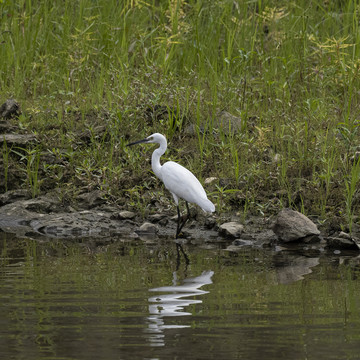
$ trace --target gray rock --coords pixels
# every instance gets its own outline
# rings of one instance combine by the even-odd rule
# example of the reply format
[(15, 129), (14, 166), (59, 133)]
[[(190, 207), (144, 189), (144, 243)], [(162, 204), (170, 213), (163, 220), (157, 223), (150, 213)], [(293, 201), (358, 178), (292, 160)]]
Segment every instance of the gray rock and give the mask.
[(167, 225), (169, 220), (167, 216), (164, 214), (154, 214), (149, 216), (149, 220), (153, 223), (157, 223), (162, 226), (166, 226)]
[(216, 177), (208, 177), (210, 178), (206, 178), (204, 181), (204, 184), (207, 185), (214, 183), (214, 182), (218, 181), (218, 178)]
[(95, 190), (93, 191), (88, 193), (82, 194), (78, 196), (78, 199), (83, 201), (82, 205), (91, 208), (98, 206), (105, 203), (107, 201), (104, 197), (105, 193), (103, 191), (99, 190)]
[(348, 239), (351, 240), (351, 235), (342, 231), (341, 231), (338, 236), (339, 237), (344, 239)]
[(148, 218), (152, 221), (151, 222), (157, 223), (155, 222), (158, 222), (163, 219), (167, 217), (166, 216), (165, 214), (152, 214), (151, 216), (150, 214)]
[(1, 206), (12, 203), (16, 201), (30, 199), (31, 196), (30, 195), (29, 191), (24, 189), (20, 189), (16, 190), (12, 190), (8, 191), (5, 193), (0, 195), (0, 206)]
[(244, 228), (245, 227), (241, 224), (237, 222), (227, 222), (229, 223), (225, 223), (219, 226), (219, 232), (224, 235), (229, 236), (236, 238), (239, 238), (241, 235)]
[(145, 223), (141, 225), (138, 231), (136, 231), (137, 233), (142, 234), (155, 234), (159, 231), (158, 227), (154, 224), (147, 222), (145, 222)]
[(136, 214), (134, 212), (128, 211), (124, 210), (126, 211), (121, 211), (119, 214), (118, 218), (121, 220), (131, 219), (135, 218)]
[(9, 121), (4, 120), (0, 120), (0, 134), (8, 133), (16, 130), (17, 128), (8, 122)]
[(109, 211), (88, 210), (77, 212), (70, 212), (63, 208), (60, 202), (51, 197), (40, 197), (36, 199), (21, 200), (0, 207), (0, 231), (15, 233), (20, 237), (25, 236), (25, 237), (66, 238), (91, 237), (110, 237), (116, 235), (125, 235), (130, 234), (133, 230), (133, 226), (125, 222), (121, 222), (111, 219), (112, 214), (117, 210), (114, 208)]
[(228, 251), (233, 251), (235, 252), (240, 250), (244, 247), (251, 247), (253, 246), (253, 242), (249, 240), (241, 239), (235, 239), (232, 244), (228, 246), (225, 250)]
[(330, 237), (326, 238), (327, 246), (330, 248), (355, 250), (359, 250), (359, 244), (354, 240), (350, 237), (346, 237), (340, 236), (342, 234), (338, 234), (340, 235), (336, 237)]
[(20, 108), (18, 103), (13, 99), (8, 99), (7, 101), (0, 106), (0, 118), (8, 119), (12, 117), (18, 117), (20, 112), (19, 110)]
[(273, 230), (280, 240), (287, 242), (302, 240), (309, 236), (318, 235), (320, 234), (320, 232), (315, 224), (308, 218), (304, 215), (298, 212), (291, 209), (284, 209), (279, 213), (277, 218), (273, 226)]
[(10, 202), (0, 208), (0, 215), (3, 214), (10, 216), (21, 217), (38, 216), (38, 214), (47, 214), (61, 210), (61, 205), (59, 201), (51, 197), (43, 196), (34, 199), (20, 200), (14, 202)]
[(14, 145), (21, 146), (36, 142), (36, 136), (32, 134), (0, 134), (0, 144), (4, 143), (5, 140), (8, 145)]
[(203, 132), (205, 131), (203, 126), (201, 124), (200, 126), (193, 124), (189, 124), (191, 125), (186, 126), (184, 130), (184, 134), (192, 136), (196, 135), (198, 131), (201, 134), (205, 133)]
[(241, 131), (242, 122), (240, 117), (235, 116), (226, 111), (220, 111), (217, 115), (214, 121), (214, 127), (215, 127), (222, 130), (225, 134), (233, 133), (237, 133)]

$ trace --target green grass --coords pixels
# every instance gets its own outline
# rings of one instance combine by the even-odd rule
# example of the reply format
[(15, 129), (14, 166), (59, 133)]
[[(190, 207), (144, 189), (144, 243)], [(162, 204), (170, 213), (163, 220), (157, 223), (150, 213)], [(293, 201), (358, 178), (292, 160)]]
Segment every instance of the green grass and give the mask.
[[(101, 188), (121, 205), (135, 207), (154, 206), (148, 200), (159, 184), (150, 171), (150, 148), (129, 149), (124, 147), (127, 141), (143, 137), (156, 131), (168, 136), (170, 149), (163, 157), (179, 161), (190, 169), (202, 180), (210, 176), (218, 177), (218, 182), (207, 188), (220, 213), (234, 209), (253, 214), (272, 214), (284, 206), (291, 206), (306, 213), (323, 217), (341, 214), (345, 226), (357, 220), (359, 204), (353, 166), (349, 163), (357, 148), (359, 137), (359, 6), (356, 1), (200, 1), (141, 1), (89, 0), (45, 2), (0, 0), (0, 91), (3, 100), (14, 96), (22, 105), (21, 130), (37, 133), (44, 149), (48, 149), (48, 156), (40, 156), (40, 163), (25, 171), (23, 187), (31, 185), (34, 195), (60, 185), (67, 193), (82, 188)], [(222, 109), (242, 119), (242, 131), (230, 136), (216, 127), (218, 114)], [(151, 116), (148, 109), (163, 105), (168, 110), (161, 116)], [(194, 136), (185, 131), (189, 125), (196, 125)], [(82, 136), (87, 129), (91, 133), (85, 142)], [(53, 161), (49, 165), (49, 152)]]

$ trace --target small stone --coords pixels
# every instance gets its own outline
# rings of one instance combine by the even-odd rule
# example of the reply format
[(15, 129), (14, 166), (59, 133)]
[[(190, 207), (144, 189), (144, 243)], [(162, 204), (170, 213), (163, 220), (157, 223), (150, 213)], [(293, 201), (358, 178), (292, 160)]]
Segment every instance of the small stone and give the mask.
[(204, 181), (205, 186), (206, 185), (211, 184), (218, 180), (218, 178), (214, 177), (208, 177), (210, 178), (206, 178)]
[(229, 222), (221, 225), (220, 224), (219, 231), (219, 232), (225, 235), (237, 238), (240, 237), (244, 228), (245, 227), (241, 224), (237, 222)]
[(21, 146), (36, 142), (36, 136), (32, 134), (0, 134), (0, 145), (6, 142), (8, 146), (9, 145), (14, 145)]
[(241, 239), (237, 239), (233, 241), (232, 245), (235, 246), (239, 247), (248, 246), (252, 246), (253, 244), (254, 243), (250, 240)]
[(211, 229), (215, 227), (216, 225), (216, 221), (214, 217), (207, 217), (205, 220), (205, 224), (204, 224), (207, 229)]
[(339, 237), (332, 237), (326, 238), (327, 245), (329, 248), (346, 249), (350, 249), (348, 250), (355, 249), (359, 249), (359, 248), (356, 242), (354, 242), (354, 240), (350, 238), (346, 238), (338, 236)]
[(281, 160), (281, 155), (277, 153), (273, 156), (273, 159), (272, 159), (274, 163), (279, 163)]
[(342, 231), (341, 231), (338, 236), (341, 238), (351, 240), (351, 238), (350, 234), (346, 233)]
[(0, 106), (0, 118), (9, 119), (13, 117), (18, 117), (19, 115), (19, 104), (13, 99), (8, 99), (7, 101)]
[(214, 120), (214, 127), (216, 127), (220, 129), (226, 134), (233, 133), (237, 133), (241, 131), (242, 123), (241, 118), (230, 113), (224, 110), (219, 112)]
[(103, 191), (99, 190), (95, 190), (93, 191), (88, 193), (82, 194), (78, 196), (78, 199), (83, 201), (83, 204), (90, 208), (98, 206), (105, 203), (107, 201), (104, 198), (105, 193)]
[(167, 216), (164, 214), (152, 214), (154, 215), (149, 215), (148, 218), (152, 223), (157, 223), (162, 226), (166, 226), (167, 225), (169, 220)]
[(124, 210), (126, 211), (121, 211), (118, 216), (119, 219), (122, 220), (131, 219), (135, 218), (136, 214), (134, 212), (128, 211)]
[(359, 250), (360, 248), (360, 239), (354, 236), (353, 235), (352, 240), (356, 245), (358, 248)]
[(166, 215), (164, 214), (152, 214), (154, 215), (149, 215), (148, 217), (151, 221), (155, 223), (158, 222), (166, 217)]
[(15, 131), (17, 128), (11, 124), (6, 120), (0, 120), (0, 134), (2, 134), (10, 132)]
[(158, 232), (159, 231), (158, 227), (154, 224), (148, 222), (144, 222), (146, 223), (142, 224), (137, 232), (139, 233), (146, 234), (154, 234)]

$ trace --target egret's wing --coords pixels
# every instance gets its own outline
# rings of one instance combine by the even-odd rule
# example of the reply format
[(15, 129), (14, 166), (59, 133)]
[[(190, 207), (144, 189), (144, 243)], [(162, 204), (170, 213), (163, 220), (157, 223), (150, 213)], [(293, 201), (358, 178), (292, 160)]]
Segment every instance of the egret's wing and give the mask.
[(199, 181), (189, 170), (177, 163), (170, 161), (162, 165), (161, 171), (162, 179), (164, 183), (166, 188), (177, 196), (191, 203), (198, 204), (202, 209), (206, 211), (213, 212), (215, 209), (214, 205), (207, 199), (206, 193), (203, 187)]

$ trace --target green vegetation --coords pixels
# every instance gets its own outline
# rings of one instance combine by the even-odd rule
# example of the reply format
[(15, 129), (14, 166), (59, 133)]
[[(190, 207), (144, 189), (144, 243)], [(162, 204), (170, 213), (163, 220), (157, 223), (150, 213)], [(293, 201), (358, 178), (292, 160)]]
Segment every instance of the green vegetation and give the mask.
[[(360, 8), (357, 1), (348, 0), (326, 1), (237, 1), (175, 0), (161, 1), (69, 0), (49, 2), (33, 0), (14, 1), (0, 0), (0, 92), (2, 100), (14, 96), (23, 108), (19, 125), (22, 130), (36, 133), (41, 145), (25, 154), (19, 165), (14, 149), (3, 147), (10, 155), (3, 164), (14, 161), (13, 167), (22, 167), (24, 175), (21, 186), (31, 186), (33, 196), (56, 187), (61, 188), (66, 199), (82, 189), (100, 188), (121, 205), (137, 208), (152, 206), (149, 200), (160, 183), (150, 174), (149, 156), (151, 149), (126, 149), (126, 141), (138, 139), (157, 131), (165, 134), (170, 142), (170, 151), (163, 157), (180, 161), (202, 179), (212, 176), (219, 180), (206, 188), (221, 212), (235, 209), (247, 214), (270, 214), (283, 206), (291, 206), (306, 213), (323, 217), (341, 216), (343, 225), (347, 226), (357, 220), (359, 205), (357, 190), (359, 171), (356, 154), (359, 135), (359, 22)], [(242, 130), (230, 135), (217, 126), (221, 109), (242, 119)], [(9, 174), (5, 169), (6, 186), (10, 189)], [(196, 127), (192, 135), (188, 130), (190, 125)]]

